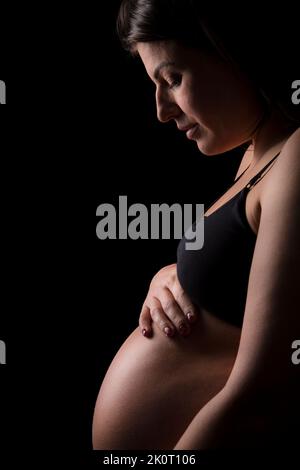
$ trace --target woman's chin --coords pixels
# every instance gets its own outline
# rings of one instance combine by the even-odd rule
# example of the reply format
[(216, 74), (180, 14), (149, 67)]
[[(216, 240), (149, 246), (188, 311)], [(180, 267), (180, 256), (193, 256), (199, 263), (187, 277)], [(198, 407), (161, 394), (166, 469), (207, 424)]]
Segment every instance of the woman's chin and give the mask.
[(212, 144), (206, 141), (202, 138), (199, 138), (195, 140), (195, 141), (198, 147), (198, 148), (203, 155), (210, 156), (216, 155), (220, 153), (221, 153), (216, 145), (212, 145)]
[(231, 146), (221, 145), (215, 141), (207, 140), (202, 137), (202, 138), (195, 139), (195, 141), (201, 153), (206, 156), (214, 156), (222, 154), (234, 148), (234, 146)]

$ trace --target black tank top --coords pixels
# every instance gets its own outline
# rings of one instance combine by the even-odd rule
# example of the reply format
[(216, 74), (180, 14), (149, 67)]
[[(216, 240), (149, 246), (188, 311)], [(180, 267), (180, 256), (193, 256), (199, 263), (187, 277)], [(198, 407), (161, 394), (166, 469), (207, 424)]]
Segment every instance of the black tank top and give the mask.
[[(278, 153), (259, 173), (252, 178), (246, 186), (233, 197), (210, 215), (204, 217), (204, 244), (201, 250), (185, 250), (187, 238), (183, 237), (178, 245), (177, 254), (177, 272), (179, 281), (182, 287), (192, 300), (200, 309), (202, 308), (229, 323), (241, 327), (243, 320), (249, 275), (256, 241), (256, 235), (251, 228), (246, 217), (245, 204), (247, 194), (258, 181), (263, 177), (266, 170), (279, 155)], [(234, 181), (237, 182), (247, 169)], [(194, 230), (196, 222), (192, 225)]]

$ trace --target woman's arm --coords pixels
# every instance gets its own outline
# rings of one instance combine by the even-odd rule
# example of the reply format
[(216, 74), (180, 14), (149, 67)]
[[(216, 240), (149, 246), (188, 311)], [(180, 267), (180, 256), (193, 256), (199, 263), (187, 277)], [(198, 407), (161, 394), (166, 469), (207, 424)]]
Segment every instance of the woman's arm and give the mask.
[(236, 398), (225, 388), (206, 404), (195, 417), (174, 448), (176, 450), (188, 450), (227, 449), (264, 448), (267, 433), (272, 430), (268, 417), (259, 411), (249, 403), (244, 402), (234, 399)]
[(273, 170), (273, 175), (264, 189), (261, 201), (261, 219), (250, 273), (244, 320), (238, 354), (230, 376), (223, 390), (198, 413), (177, 444), (175, 449), (202, 449), (250, 446), (262, 436), (258, 434), (259, 429), (267, 430), (272, 428), (272, 423), (280, 427), (277, 417), (284, 417), (287, 409), (296, 411), (299, 406), (296, 400), (294, 387), (299, 387), (299, 369), (291, 361), (291, 349), (293, 341), (300, 338), (300, 133), (298, 129), (287, 142)]

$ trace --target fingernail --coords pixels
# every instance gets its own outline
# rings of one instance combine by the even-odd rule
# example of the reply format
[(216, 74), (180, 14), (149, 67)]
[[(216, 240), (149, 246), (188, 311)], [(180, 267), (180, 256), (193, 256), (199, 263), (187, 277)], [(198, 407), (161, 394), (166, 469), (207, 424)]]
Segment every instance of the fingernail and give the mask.
[(188, 321), (189, 320), (192, 324), (196, 319), (196, 315), (194, 313), (190, 312), (187, 314)]
[(164, 334), (165, 332), (166, 336), (171, 337), (173, 336), (173, 330), (171, 328), (167, 327), (164, 328)]
[(184, 324), (183, 324), (181, 325), (180, 325), (179, 329), (180, 333), (184, 336), (188, 335), (190, 331), (188, 326)]

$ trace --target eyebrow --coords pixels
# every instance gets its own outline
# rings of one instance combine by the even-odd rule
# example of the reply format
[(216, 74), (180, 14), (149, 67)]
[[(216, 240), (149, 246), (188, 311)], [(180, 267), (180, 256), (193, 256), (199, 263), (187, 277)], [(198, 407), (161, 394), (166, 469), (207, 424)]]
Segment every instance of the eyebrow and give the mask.
[(171, 61), (164, 61), (158, 65), (155, 69), (153, 75), (156, 80), (158, 80), (160, 76), (160, 72), (163, 68), (171, 66), (175, 66), (175, 63)]

